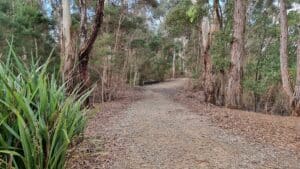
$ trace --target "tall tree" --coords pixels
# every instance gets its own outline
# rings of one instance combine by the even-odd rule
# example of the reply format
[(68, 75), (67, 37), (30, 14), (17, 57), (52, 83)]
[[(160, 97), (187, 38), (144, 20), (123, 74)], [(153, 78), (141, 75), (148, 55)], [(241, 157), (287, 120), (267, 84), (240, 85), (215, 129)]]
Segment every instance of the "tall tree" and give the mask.
[[(103, 22), (103, 18), (104, 4), (105, 0), (98, 0), (97, 6), (95, 12), (95, 16), (92, 31), (89, 37), (85, 38), (85, 39), (81, 46), (77, 56), (78, 62), (78, 69), (79, 73), (78, 82), (81, 83), (81, 87), (83, 91), (87, 89), (89, 86), (89, 80), (88, 65), (90, 57), (90, 54), (97, 37), (100, 30), (100, 28)], [(86, 10), (80, 10), (85, 12), (84, 17), (82, 17), (83, 21), (81, 21), (84, 26), (85, 23), (82, 22), (87, 22), (86, 15)], [(86, 4), (85, 0), (80, 4)], [(85, 5), (82, 5), (83, 8), (85, 8)], [(83, 25), (82, 30), (83, 29), (85, 29)], [(80, 31), (84, 33), (84, 30)]]
[(72, 53), (71, 30), (71, 24), (72, 24), (71, 20), (70, 5), (69, 0), (62, 0), (62, 8), (61, 33), (61, 69), (62, 73), (63, 81), (66, 82), (67, 88), (69, 90), (71, 90), (74, 84), (73, 83), (74, 80), (73, 75), (74, 66), (75, 60), (74, 53)]
[(300, 114), (300, 46), (300, 38), (298, 39), (297, 46), (297, 60), (296, 67), (297, 65), (296, 79), (295, 88), (293, 93), (289, 79), (288, 66), (288, 23), (287, 18), (286, 1), (284, 0), (280, 0), (280, 28), (281, 32), (280, 41), (280, 58), (281, 72), (282, 86), (285, 93), (288, 97), (289, 100), (291, 104), (292, 111), (292, 115), (299, 116)]
[[(78, 37), (74, 37), (76, 34), (71, 35), (71, 29), (72, 23), (70, 7), (70, 0), (62, 0), (61, 5), (62, 13), (61, 22), (60, 20), (61, 27), (60, 31), (61, 37), (61, 69), (63, 80), (66, 84), (69, 92), (72, 92), (75, 86), (79, 85), (84, 92), (89, 86), (89, 77), (88, 68), (89, 56), (93, 47), (93, 45), (98, 35), (103, 20), (104, 0), (98, 0), (97, 5), (95, 9), (95, 15), (94, 20), (90, 35), (88, 36), (87, 4), (87, 0), (79, 0), (78, 2), (80, 21), (79, 33)], [(72, 43), (72, 40), (77, 40), (75, 39), (79, 39), (79, 49), (75, 51), (76, 43)]]
[(209, 22), (208, 17), (204, 17), (202, 20), (201, 31), (202, 29), (202, 53), (203, 63), (204, 63), (202, 79), (205, 93), (205, 99), (207, 102), (214, 103), (215, 99), (214, 98), (214, 86), (213, 67), (210, 53), (211, 41), (211, 28)]
[(296, 80), (294, 93), (294, 97), (291, 105), (293, 110), (292, 115), (296, 116), (300, 116), (300, 35), (297, 42), (297, 61), (296, 65), (297, 67)]
[(246, 15), (246, 5), (247, 1), (245, 0), (235, 0), (234, 3), (234, 15), (233, 36), (231, 48), (231, 62), (229, 74), (229, 78), (227, 86), (227, 89), (225, 97), (225, 101), (226, 107), (233, 108), (238, 108), (241, 106), (242, 98), (241, 99), (242, 91), (241, 83), (242, 69), (242, 60), (244, 56), (245, 52), (244, 51), (245, 31)]
[(176, 75), (176, 53), (175, 44), (173, 50), (172, 65), (172, 78), (175, 79)]
[[(216, 32), (220, 31), (222, 23), (222, 22), (219, 5), (219, 0), (214, 0), (213, 7), (212, 17), (213, 19), (212, 23), (210, 27), (209, 33), (207, 36), (205, 32), (205, 27), (202, 26), (202, 38), (207, 39), (207, 43), (203, 43), (202, 45), (203, 49), (203, 56), (204, 62), (203, 60), (204, 66), (204, 84), (205, 98), (207, 102), (214, 103), (216, 102), (215, 93), (215, 75), (213, 72), (213, 66), (211, 54), (210, 50), (211, 48), (212, 43), (214, 43), (214, 36)], [(206, 22), (201, 23), (203, 24), (204, 23)]]
[(288, 65), (288, 48), (287, 50), (288, 44), (288, 23), (287, 19), (286, 0), (280, 0), (280, 28), (281, 32), (280, 39), (280, 60), (281, 76), (283, 89), (286, 94), (289, 98), (292, 98), (293, 94), (291, 88), (289, 80)]
[(87, 5), (85, 0), (79, 0), (78, 6), (79, 4), (80, 20), (80, 45), (79, 45), (81, 49), (83, 46), (83, 45), (87, 38)]

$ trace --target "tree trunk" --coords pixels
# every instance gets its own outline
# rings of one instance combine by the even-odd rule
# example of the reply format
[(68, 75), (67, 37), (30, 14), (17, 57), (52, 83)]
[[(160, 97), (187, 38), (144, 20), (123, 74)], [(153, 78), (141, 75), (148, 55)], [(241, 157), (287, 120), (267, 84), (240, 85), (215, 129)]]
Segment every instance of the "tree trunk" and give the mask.
[[(214, 76), (213, 83), (214, 89), (215, 104), (224, 106), (224, 100), (226, 81), (225, 73), (224, 71), (220, 71), (213, 74)], [(213, 7), (213, 24), (211, 30), (211, 38), (212, 46), (215, 41), (216, 41), (215, 38), (216, 33), (220, 31), (222, 29), (223, 25), (222, 13), (219, 0), (214, 0)]]
[(246, 12), (246, 0), (235, 0), (234, 9), (234, 18), (233, 33), (233, 37), (231, 49), (231, 62), (229, 74), (229, 78), (227, 86), (226, 96), (225, 97), (225, 101), (226, 107), (233, 108), (240, 108), (242, 104), (242, 97), (241, 99), (242, 93), (241, 81), (242, 71), (242, 60), (244, 56), (244, 44), (245, 34)]
[(63, 0), (62, 3), (62, 18), (61, 27), (62, 25), (61, 32), (61, 55), (62, 53), (61, 66), (62, 76), (63, 80), (66, 84), (67, 90), (70, 92), (73, 88), (74, 82), (73, 74), (75, 58), (73, 52), (72, 54), (71, 34), (71, 20), (70, 7), (69, 0)]
[(203, 69), (203, 73), (202, 77), (204, 90), (205, 96), (205, 101), (212, 103), (215, 103), (214, 92), (214, 79), (213, 70), (210, 52), (211, 42), (211, 32), (209, 22), (207, 17), (204, 17), (202, 21), (202, 45), (203, 49), (202, 54), (204, 66)]
[(172, 78), (175, 79), (176, 71), (176, 51), (174, 47), (173, 51), (173, 55), (172, 66)]
[(134, 68), (134, 73), (133, 86), (134, 87), (137, 85), (138, 75), (137, 65), (135, 65)]
[(62, 4), (56, 0), (50, 0), (50, 2), (53, 14), (52, 15), (53, 19), (57, 22), (57, 25), (55, 25), (55, 29), (58, 31), (54, 31), (54, 36), (56, 36), (59, 40), (60, 44), (59, 42), (61, 48), (60, 53), (61, 61), (60, 70), (62, 75), (63, 75), (62, 66), (63, 66), (64, 56), (62, 46), (63, 48), (63, 43), (62, 38), (63, 40), (62, 31)]
[(114, 47), (113, 52), (116, 53), (119, 45), (119, 41), (121, 28), (121, 25), (123, 21), (124, 16), (122, 15), (124, 14), (121, 14), (118, 22), (118, 26), (115, 37), (115, 43)]
[(132, 86), (132, 80), (133, 82), (132, 78), (133, 66), (133, 58), (132, 54), (133, 56), (133, 51), (131, 50), (133, 50), (129, 45), (128, 55), (129, 65), (128, 63), (129, 74), (129, 78), (128, 76), (129, 80), (129, 84), (131, 88)]
[(300, 36), (297, 42), (297, 66), (296, 81), (295, 85), (294, 94), (293, 94), (290, 83), (289, 79), (288, 66), (288, 51), (287, 47), (288, 41), (288, 25), (287, 18), (286, 1), (284, 0), (280, 0), (280, 28), (281, 32), (280, 41), (280, 58), (281, 74), (283, 90), (288, 97), (291, 105), (292, 111), (292, 115), (296, 116), (300, 116)]
[(286, 7), (285, 0), (280, 0), (280, 28), (281, 32), (280, 39), (280, 61), (281, 73), (282, 83), (283, 89), (286, 94), (289, 98), (292, 98), (292, 92), (291, 87), (289, 82), (288, 65), (288, 54), (287, 50), (288, 36), (288, 31), (287, 16), (287, 12)]
[(102, 102), (105, 102), (106, 100), (106, 96), (105, 98), (106, 94), (106, 90), (105, 92), (106, 89), (107, 77), (106, 78), (107, 72), (106, 63), (103, 68), (101, 82), (101, 92)]
[(292, 115), (296, 116), (300, 116), (300, 36), (297, 43), (297, 67), (296, 82), (294, 92), (294, 97), (292, 102), (290, 103), (292, 103), (292, 107), (293, 111), (292, 110)]
[[(208, 22), (207, 20), (206, 22), (204, 17), (202, 25), (203, 35), (203, 45), (204, 71), (204, 85), (205, 99), (206, 101), (214, 104), (216, 103), (215, 90), (215, 76), (213, 72), (213, 68), (212, 59), (210, 53), (210, 49), (213, 42), (214, 36), (214, 34), (220, 30), (221, 26), (221, 17), (219, 7), (219, 0), (214, 0), (213, 7), (213, 20), (211, 25), (210, 27)], [(209, 30), (209, 32), (206, 31)]]
[[(199, 44), (198, 51), (197, 63), (198, 65), (197, 67), (198, 71), (196, 72), (202, 72), (200, 71), (202, 67), (201, 65), (203, 65), (203, 59), (200, 58), (202, 58), (202, 54), (204, 50), (203, 48), (202, 37), (203, 39), (202, 32), (202, 24), (201, 21), (198, 25), (198, 40)], [(201, 75), (200, 78), (202, 78)]]
[(214, 9), (213, 14), (213, 20), (212, 31), (211, 29), (212, 34), (219, 31), (222, 26), (222, 20), (220, 12), (219, 0), (214, 0), (213, 9)]
[[(81, 87), (82, 91), (84, 91), (88, 89), (89, 85), (89, 77), (88, 68), (89, 56), (94, 44), (103, 21), (104, 0), (98, 0), (98, 2), (95, 13), (96, 13), (94, 22), (91, 35), (85, 41), (82, 45), (80, 51), (79, 49), (78, 58), (78, 67), (79, 75), (78, 82), (81, 83)], [(87, 100), (86, 104), (88, 104), (89, 101)]]
[(79, 4), (80, 16), (80, 45), (79, 45), (81, 49), (83, 47), (84, 43), (87, 39), (87, 12), (86, 1), (84, 0), (79, 0)]

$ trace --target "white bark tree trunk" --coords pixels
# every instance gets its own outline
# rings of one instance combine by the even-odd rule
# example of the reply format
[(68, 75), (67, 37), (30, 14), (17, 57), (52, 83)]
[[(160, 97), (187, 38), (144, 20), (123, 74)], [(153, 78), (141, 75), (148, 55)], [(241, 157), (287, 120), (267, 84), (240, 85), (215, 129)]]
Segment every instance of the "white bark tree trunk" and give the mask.
[(61, 24), (62, 28), (61, 29), (62, 33), (60, 34), (62, 35), (61, 40), (62, 59), (61, 68), (63, 80), (67, 83), (67, 87), (70, 91), (73, 86), (73, 74), (74, 64), (75, 60), (74, 55), (72, 52), (71, 32), (71, 20), (70, 5), (69, 0), (62, 0), (62, 20)]
[(133, 86), (137, 86), (138, 77), (138, 73), (137, 66), (135, 66), (134, 71), (134, 77), (133, 82)]
[(84, 43), (87, 39), (87, 11), (86, 0), (79, 0), (79, 4), (80, 14), (81, 15), (80, 18), (80, 45), (79, 45), (81, 49), (83, 47)]
[(172, 68), (172, 78), (175, 79), (176, 71), (176, 52), (175, 47), (173, 51), (173, 55)]

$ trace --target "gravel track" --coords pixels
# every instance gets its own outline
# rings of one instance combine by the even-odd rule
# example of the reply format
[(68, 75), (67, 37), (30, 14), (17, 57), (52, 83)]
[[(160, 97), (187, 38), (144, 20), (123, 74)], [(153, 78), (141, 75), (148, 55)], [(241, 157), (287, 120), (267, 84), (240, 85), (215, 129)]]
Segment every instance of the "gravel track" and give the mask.
[(240, 136), (234, 135), (216, 126), (206, 117), (192, 112), (186, 107), (175, 102), (169, 97), (169, 93), (176, 92), (176, 88), (183, 86), (187, 80), (180, 78), (179, 80), (162, 83), (145, 87), (145, 98), (132, 104), (128, 109), (119, 116), (114, 117), (111, 124), (105, 128), (105, 138), (115, 138), (116, 142), (112, 148), (112, 153), (114, 153), (114, 157), (109, 168), (114, 169), (208, 169), (212, 168), (221, 169), (280, 169), (300, 169), (300, 159), (295, 152), (280, 149), (272, 146), (259, 143), (251, 142)]

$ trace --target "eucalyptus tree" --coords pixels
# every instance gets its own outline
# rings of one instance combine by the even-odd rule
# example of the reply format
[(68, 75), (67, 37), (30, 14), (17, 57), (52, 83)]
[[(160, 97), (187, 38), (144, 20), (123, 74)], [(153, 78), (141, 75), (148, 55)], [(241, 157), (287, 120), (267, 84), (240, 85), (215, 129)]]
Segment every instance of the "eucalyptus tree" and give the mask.
[(201, 79), (206, 101), (212, 103), (216, 103), (216, 97), (215, 90), (217, 90), (215, 84), (216, 79), (215, 78), (214, 68), (211, 49), (215, 42), (215, 36), (220, 30), (222, 26), (222, 13), (219, 0), (214, 0), (210, 11), (210, 6), (209, 1), (201, 0), (197, 1), (193, 1), (193, 5), (187, 13), (191, 20), (194, 21), (198, 16), (198, 20), (196, 20), (199, 24), (199, 42), (200, 56), (202, 59), (202, 63), (203, 63)]
[(298, 35), (299, 37), (297, 38), (299, 38), (297, 42), (297, 69), (296, 78), (294, 94), (294, 100), (292, 101), (293, 115), (298, 116), (300, 116), (300, 35)]
[(219, 0), (214, 0), (213, 4), (212, 19), (210, 26), (208, 26), (210, 29), (207, 36), (206, 34), (205, 36), (205, 30), (204, 32), (205, 25), (209, 24), (204, 22), (201, 24), (204, 25), (204, 28), (202, 25), (202, 35), (203, 39), (207, 39), (208, 42), (204, 43), (202, 44), (203, 48), (204, 69), (203, 73), (204, 73), (203, 77), (204, 83), (205, 101), (212, 103), (215, 103), (216, 99), (215, 92), (216, 88), (215, 83), (215, 76), (212, 59), (211, 52), (211, 47), (214, 42), (215, 44), (215, 34), (219, 32), (221, 28), (222, 24), (222, 20), (221, 16)]
[(285, 92), (289, 98), (292, 98), (292, 91), (289, 80), (288, 65), (288, 48), (287, 50), (288, 44), (288, 26), (287, 13), (286, 4), (285, 0), (280, 0), (280, 28), (281, 32), (280, 39), (280, 61), (281, 71), (282, 85)]
[(234, 15), (233, 32), (233, 36), (231, 50), (231, 63), (229, 73), (229, 77), (228, 81), (226, 94), (225, 97), (226, 107), (233, 108), (240, 108), (242, 103), (242, 88), (241, 84), (242, 72), (242, 63), (245, 53), (244, 54), (245, 37), (246, 15), (246, 9), (247, 1), (245, 0), (235, 0), (234, 3)]
[[(288, 23), (287, 12), (286, 1), (284, 0), (280, 0), (280, 28), (281, 32), (280, 41), (280, 64), (281, 72), (282, 86), (285, 93), (290, 101), (292, 109), (292, 114), (295, 115), (300, 115), (300, 85), (300, 69), (299, 46), (297, 48), (297, 58), (296, 71), (297, 69), (296, 78), (295, 88), (294, 93), (292, 90), (290, 81), (289, 77), (288, 66)], [(297, 45), (299, 45), (299, 40), (298, 39)]]
[[(61, 73), (64, 81), (67, 85), (68, 92), (71, 92), (77, 85), (84, 91), (88, 90), (89, 84), (89, 80), (88, 65), (92, 49), (103, 21), (104, 1), (106, 0), (98, 0), (96, 7), (90, 9), (94, 14), (94, 18), (92, 23), (88, 23), (87, 16), (87, 0), (79, 0), (78, 5), (80, 18), (79, 20), (80, 24), (79, 28), (74, 33), (71, 28), (73, 28), (72, 17), (70, 6), (71, 1), (67, 0), (62, 0), (61, 3), (56, 3), (58, 9), (61, 14), (57, 14), (62, 16), (58, 22), (61, 26), (60, 30), (61, 56)], [(91, 30), (88, 37), (87, 30)], [(88, 27), (88, 24), (93, 25)], [(76, 32), (79, 32), (78, 35)]]
[(73, 73), (75, 61), (75, 57), (73, 51), (71, 36), (71, 23), (72, 25), (70, 6), (70, 1), (68, 0), (62, 0), (61, 8), (62, 13), (61, 22), (60, 20), (61, 26), (61, 45), (60, 43), (61, 51), (61, 70), (63, 81), (66, 82), (68, 90), (69, 88), (71, 91), (74, 85), (73, 78)]

